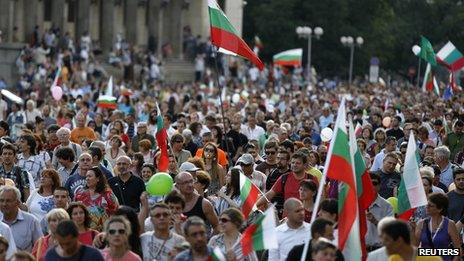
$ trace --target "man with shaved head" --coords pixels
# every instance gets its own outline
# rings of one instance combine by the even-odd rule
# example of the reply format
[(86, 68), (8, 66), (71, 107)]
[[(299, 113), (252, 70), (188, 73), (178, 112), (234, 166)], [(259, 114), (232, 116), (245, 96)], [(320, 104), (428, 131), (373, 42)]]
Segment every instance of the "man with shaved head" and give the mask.
[(288, 254), (292, 248), (296, 245), (303, 244), (310, 234), (310, 224), (305, 222), (304, 221), (304, 210), (303, 203), (298, 199), (294, 198), (290, 198), (285, 201), (284, 206), (284, 213), (287, 219), (285, 222), (276, 228), (276, 231), (278, 243), (278, 248), (276, 249), (269, 250), (269, 260), (286, 260)]
[(83, 189), (86, 184), (86, 174), (88, 170), (92, 167), (92, 157), (89, 153), (85, 152), (80, 155), (78, 161), (78, 169), (76, 174), (76, 172), (68, 178), (65, 184), (65, 186), (68, 190), (70, 198), (73, 199), (75, 194)]
[(198, 181), (190, 173), (186, 172), (181, 172), (175, 176), (176, 187), (179, 191), (185, 198), (185, 206), (183, 214), (188, 217), (193, 216), (197, 216), (201, 218), (206, 221), (207, 225), (211, 227), (216, 232), (217, 227), (218, 223), (218, 218), (210, 201), (204, 198), (197, 193), (194, 188), (194, 184)]
[(109, 185), (114, 193), (118, 199), (120, 205), (125, 205), (131, 207), (137, 211), (139, 211), (140, 201), (141, 194), (145, 191), (145, 184), (141, 178), (132, 174), (130, 170), (131, 159), (127, 156), (119, 156), (116, 161), (116, 176), (109, 179), (108, 181)]

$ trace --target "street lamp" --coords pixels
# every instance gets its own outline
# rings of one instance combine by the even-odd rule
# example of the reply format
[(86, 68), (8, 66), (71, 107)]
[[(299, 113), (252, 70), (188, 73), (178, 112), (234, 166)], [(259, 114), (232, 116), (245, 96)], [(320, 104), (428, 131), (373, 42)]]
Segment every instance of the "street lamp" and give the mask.
[(345, 46), (350, 48), (350, 56), (349, 75), (349, 86), (351, 86), (352, 81), (353, 61), (354, 54), (354, 50), (356, 46), (360, 47), (364, 42), (364, 40), (362, 37), (358, 36), (356, 39), (356, 40), (351, 36), (342, 36), (340, 39), (341, 43)]
[(296, 28), (296, 32), (300, 38), (307, 38), (308, 40), (308, 54), (307, 61), (308, 77), (308, 81), (311, 86), (312, 77), (311, 62), (312, 37), (313, 38), (314, 36), (317, 40), (318, 39), (323, 35), (323, 28), (319, 27), (314, 28), (314, 31), (311, 27), (305, 26), (299, 26)]
[(419, 86), (421, 65), (421, 57), (420, 59), (419, 54), (421, 51), (421, 47), (417, 45), (415, 45), (412, 47), (412, 51), (414, 54), (415, 55), (419, 57), (418, 60), (418, 70), (417, 75), (416, 84), (417, 88)]

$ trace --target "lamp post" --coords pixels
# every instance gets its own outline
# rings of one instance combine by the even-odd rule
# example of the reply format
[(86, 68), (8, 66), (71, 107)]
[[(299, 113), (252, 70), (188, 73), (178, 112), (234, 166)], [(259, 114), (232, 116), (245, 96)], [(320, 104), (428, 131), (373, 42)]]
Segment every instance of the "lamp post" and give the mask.
[(362, 37), (358, 36), (356, 39), (356, 40), (351, 36), (342, 36), (340, 39), (341, 43), (345, 46), (350, 48), (350, 56), (349, 75), (349, 86), (351, 86), (352, 80), (353, 63), (354, 55), (354, 50), (356, 46), (360, 47), (364, 42), (364, 40)]
[(296, 32), (300, 38), (307, 38), (308, 40), (308, 54), (307, 61), (308, 77), (308, 81), (311, 86), (312, 79), (311, 60), (312, 39), (314, 37), (317, 39), (319, 39), (323, 33), (323, 28), (319, 27), (314, 28), (314, 31), (311, 27), (305, 26), (299, 26), (296, 28)]
[(421, 53), (421, 47), (417, 45), (414, 45), (412, 48), (412, 52), (417, 56), (419, 57), (418, 60), (418, 67), (416, 83), (417, 87), (419, 87), (420, 76), (421, 70), (421, 58), (419, 56), (420, 51)]

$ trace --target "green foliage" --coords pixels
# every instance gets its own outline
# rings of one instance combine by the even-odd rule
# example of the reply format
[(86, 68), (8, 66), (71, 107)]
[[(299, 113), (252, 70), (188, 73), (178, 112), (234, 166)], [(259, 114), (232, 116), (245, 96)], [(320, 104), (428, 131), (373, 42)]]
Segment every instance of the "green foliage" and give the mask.
[(300, 25), (306, 25), (313, 28), (319, 26), (324, 29), (324, 33), (319, 40), (313, 40), (312, 57), (312, 64), (320, 74), (327, 76), (339, 76), (346, 79), (348, 73), (349, 55), (349, 48), (344, 47), (340, 42), (340, 37), (350, 35), (354, 37), (360, 36), (364, 37), (364, 45), (356, 49), (354, 63), (354, 73), (358, 75), (367, 74), (370, 58), (374, 56), (379, 57), (381, 64), (381, 69), (406, 76), (409, 66), (417, 66), (417, 58), (412, 54), (411, 47), (415, 44), (419, 44), (420, 35), (426, 36), (431, 42), (436, 52), (450, 39), (458, 48), (464, 51), (464, 3), (458, 0), (302, 0), (248, 0), (245, 8), (243, 32), (247, 42), (252, 42), (254, 35), (259, 35), (264, 45), (264, 49), (259, 54), (268, 63), (272, 61), (272, 55), (287, 49), (302, 47), (306, 58), (307, 39), (299, 39), (295, 31), (296, 27)]

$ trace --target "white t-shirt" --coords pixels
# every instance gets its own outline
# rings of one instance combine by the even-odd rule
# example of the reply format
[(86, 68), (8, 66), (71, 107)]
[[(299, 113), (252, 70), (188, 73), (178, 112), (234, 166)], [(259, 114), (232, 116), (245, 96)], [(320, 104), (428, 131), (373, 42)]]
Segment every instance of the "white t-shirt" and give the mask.
[(169, 252), (173, 250), (174, 247), (179, 245), (185, 242), (185, 239), (181, 236), (175, 233), (171, 232), (170, 238), (167, 240), (159, 239), (154, 236), (154, 232), (151, 231), (143, 233), (140, 237), (143, 255), (143, 260), (148, 260), (167, 261)]
[[(4, 112), (8, 111), (7, 110), (7, 102), (5, 100), (1, 99), (0, 100), (0, 120), (6, 120), (6, 118), (4, 116)], [(6, 113), (5, 114), (6, 116)]]
[(6, 260), (9, 260), (12, 256), (17, 250), (15, 243), (10, 227), (5, 223), (0, 221), (0, 236), (4, 237), (9, 243), (9, 246), (7, 250), (6, 256)]
[(54, 206), (53, 195), (52, 195), (45, 197), (39, 194), (37, 189), (31, 193), (31, 194), (27, 200), (26, 203), (30, 213), (36, 217), (39, 222), (44, 218), (46, 214), (54, 208)]

